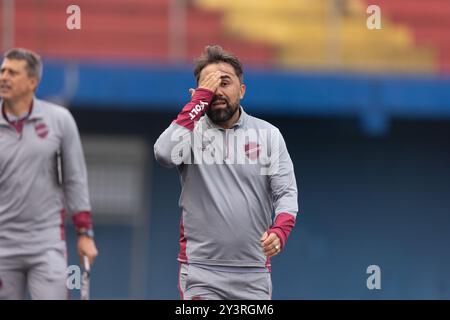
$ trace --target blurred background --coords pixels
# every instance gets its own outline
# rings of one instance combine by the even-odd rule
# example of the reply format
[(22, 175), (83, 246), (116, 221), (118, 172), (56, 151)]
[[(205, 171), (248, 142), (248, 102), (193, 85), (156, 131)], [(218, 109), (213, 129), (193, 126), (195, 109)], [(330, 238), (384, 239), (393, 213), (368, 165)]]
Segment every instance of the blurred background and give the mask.
[[(178, 299), (178, 245), (180, 209), (177, 204), (180, 190), (177, 171), (163, 169), (154, 161), (153, 144), (189, 99), (188, 89), (195, 86), (191, 63), (208, 44), (218, 44), (237, 55), (244, 63), (247, 94), (242, 104), (250, 114), (264, 119), (279, 127), (285, 138), (295, 169), (299, 190), (300, 213), (284, 253), (273, 259), (273, 299), (450, 299), (450, 0), (190, 0), (1, 0), (0, 5), (0, 44), (3, 51), (16, 46), (35, 50), (45, 59), (44, 77), (37, 96), (68, 106), (78, 123), (87, 159), (97, 243), (100, 253), (92, 273), (92, 299)], [(378, 265), (381, 270), (381, 290), (369, 290), (366, 285), (368, 265)], [(378, 5), (381, 10), (381, 29), (368, 30), (368, 5)], [(69, 30), (66, 23), (72, 12), (65, 11), (73, 3), (81, 9), (81, 29)], [(68, 219), (69, 264), (78, 264), (73, 226)], [(80, 296), (76, 290), (71, 293), (73, 300)]]

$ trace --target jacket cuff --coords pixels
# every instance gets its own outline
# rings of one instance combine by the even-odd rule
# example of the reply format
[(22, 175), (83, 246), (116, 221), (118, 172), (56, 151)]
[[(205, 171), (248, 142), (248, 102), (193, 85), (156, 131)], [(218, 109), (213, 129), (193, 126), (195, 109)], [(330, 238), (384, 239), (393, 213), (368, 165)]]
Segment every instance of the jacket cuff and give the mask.
[(274, 225), (268, 230), (268, 234), (275, 233), (278, 237), (280, 239), (281, 245), (281, 249), (283, 249), (286, 243), (288, 237), (290, 233), (295, 225), (296, 220), (294, 216), (290, 214), (286, 213), (280, 213), (276, 216)]
[(91, 213), (90, 211), (83, 211), (77, 213), (73, 215), (72, 219), (76, 230), (77, 232), (81, 230), (82, 229), (88, 230), (92, 230), (93, 228), (92, 218)]

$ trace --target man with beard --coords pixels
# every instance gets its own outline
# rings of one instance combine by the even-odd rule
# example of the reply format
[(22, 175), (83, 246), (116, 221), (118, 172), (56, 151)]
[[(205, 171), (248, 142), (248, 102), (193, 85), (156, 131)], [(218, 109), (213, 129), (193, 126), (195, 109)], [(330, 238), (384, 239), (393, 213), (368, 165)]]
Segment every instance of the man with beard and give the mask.
[[(298, 209), (296, 181), (292, 163), (283, 138), (278, 129), (270, 124), (247, 114), (239, 103), (244, 96), (246, 88), (243, 82), (243, 67), (238, 59), (218, 46), (207, 46), (202, 56), (197, 60), (194, 72), (198, 86), (195, 90), (191, 89), (192, 99), (182, 110), (178, 116), (156, 141), (154, 148), (156, 160), (166, 167), (177, 167), (181, 177), (182, 190), (179, 203), (182, 209), (179, 259), (180, 264), (179, 287), (182, 299), (249, 299), (271, 299), (272, 289), (270, 270), (270, 258), (281, 252), (285, 247), (288, 236), (294, 226)], [(202, 156), (211, 155), (218, 161), (212, 163), (201, 163)], [(237, 137), (233, 145), (230, 136)], [(262, 168), (268, 164), (269, 169)]]

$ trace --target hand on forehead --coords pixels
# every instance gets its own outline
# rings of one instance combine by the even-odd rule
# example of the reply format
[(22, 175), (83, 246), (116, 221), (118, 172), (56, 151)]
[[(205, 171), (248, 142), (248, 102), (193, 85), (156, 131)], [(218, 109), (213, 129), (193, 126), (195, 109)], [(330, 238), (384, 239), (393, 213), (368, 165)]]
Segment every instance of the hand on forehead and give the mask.
[(204, 79), (204, 78), (213, 73), (214, 73), (218, 72), (221, 78), (227, 77), (233, 78), (237, 78), (234, 69), (231, 65), (224, 63), (219, 63), (215, 64), (211, 64), (207, 66), (201, 71), (200, 76), (200, 80)]

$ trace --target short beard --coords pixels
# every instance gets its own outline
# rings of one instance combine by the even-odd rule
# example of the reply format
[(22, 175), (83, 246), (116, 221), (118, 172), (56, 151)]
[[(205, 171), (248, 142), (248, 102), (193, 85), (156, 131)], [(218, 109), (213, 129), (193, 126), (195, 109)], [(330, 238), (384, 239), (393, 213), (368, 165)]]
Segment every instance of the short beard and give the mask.
[(238, 103), (232, 105), (227, 102), (226, 103), (226, 107), (212, 110), (212, 108), (211, 107), (207, 109), (206, 113), (213, 123), (220, 124), (225, 122), (232, 118), (234, 115), (239, 109), (239, 102), (236, 102)]

